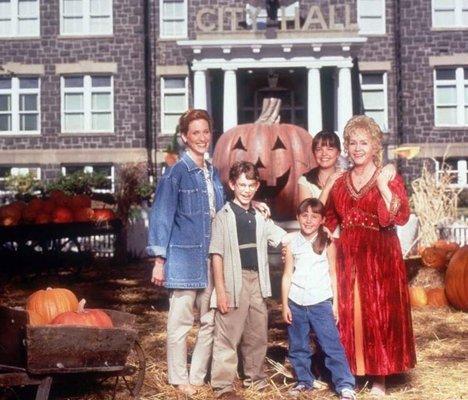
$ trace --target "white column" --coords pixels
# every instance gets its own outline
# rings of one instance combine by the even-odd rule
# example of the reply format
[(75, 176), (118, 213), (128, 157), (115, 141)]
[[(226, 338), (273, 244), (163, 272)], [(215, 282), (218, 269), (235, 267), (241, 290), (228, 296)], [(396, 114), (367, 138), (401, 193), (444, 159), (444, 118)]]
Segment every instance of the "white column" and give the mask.
[(321, 91), (320, 68), (308, 68), (308, 73), (308, 130), (310, 134), (314, 135), (322, 130), (322, 110)]
[(343, 131), (345, 126), (347, 122), (353, 115), (352, 94), (351, 71), (351, 67), (340, 67), (338, 74), (338, 88), (337, 92), (338, 102), (338, 108), (337, 112), (338, 116), (338, 134), (342, 140), (343, 138)]
[(194, 108), (199, 109), (207, 110), (207, 87), (206, 70), (195, 70), (194, 75), (194, 79), (193, 98)]
[(224, 70), (224, 81), (223, 104), (223, 128), (224, 132), (237, 125), (238, 123), (237, 96), (236, 70)]

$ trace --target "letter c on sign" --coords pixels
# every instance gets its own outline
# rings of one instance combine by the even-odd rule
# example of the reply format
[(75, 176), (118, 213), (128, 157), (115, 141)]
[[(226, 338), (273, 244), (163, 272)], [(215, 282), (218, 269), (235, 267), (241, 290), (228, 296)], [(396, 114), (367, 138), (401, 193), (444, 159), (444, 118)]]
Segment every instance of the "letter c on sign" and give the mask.
[(205, 7), (198, 10), (196, 17), (196, 22), (197, 26), (201, 31), (205, 32), (209, 32), (215, 30), (216, 26), (215, 23), (207, 21), (205, 17), (205, 22), (203, 16), (206, 15), (212, 15), (216, 17), (216, 11), (213, 10), (207, 7)]

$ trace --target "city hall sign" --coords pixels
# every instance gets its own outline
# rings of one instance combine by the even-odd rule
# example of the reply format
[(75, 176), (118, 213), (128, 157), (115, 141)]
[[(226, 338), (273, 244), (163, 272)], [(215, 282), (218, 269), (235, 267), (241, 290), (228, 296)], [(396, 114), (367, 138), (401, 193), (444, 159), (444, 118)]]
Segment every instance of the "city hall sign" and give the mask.
[[(279, 8), (279, 14), (281, 18), (278, 24), (281, 30), (285, 31), (289, 30), (300, 31), (315, 31), (358, 30), (357, 24), (351, 21), (351, 9), (349, 4), (344, 4), (334, 5), (330, 4), (328, 7), (328, 13), (324, 14), (320, 6), (314, 5), (310, 7), (304, 22), (301, 22), (299, 6), (294, 9), (294, 15), (290, 15), (284, 6)], [(196, 26), (198, 31), (205, 32), (234, 32), (240, 30), (244, 31), (247, 29), (253, 31), (257, 31), (257, 22), (262, 9), (257, 7), (250, 7), (246, 8), (238, 7), (224, 7), (204, 7), (199, 9), (196, 15)], [(239, 22), (250, 21), (251, 23), (245, 27), (239, 28)], [(224, 29), (227, 21), (228, 29)], [(329, 15), (326, 19), (324, 15)]]

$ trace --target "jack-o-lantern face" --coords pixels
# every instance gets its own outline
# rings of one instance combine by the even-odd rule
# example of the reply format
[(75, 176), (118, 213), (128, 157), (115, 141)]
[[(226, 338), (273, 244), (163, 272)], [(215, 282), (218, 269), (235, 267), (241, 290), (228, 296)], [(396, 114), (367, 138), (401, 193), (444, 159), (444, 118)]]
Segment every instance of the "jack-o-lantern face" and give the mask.
[(315, 164), (311, 151), (312, 136), (302, 128), (287, 124), (246, 124), (233, 128), (221, 136), (216, 145), (213, 160), (214, 164), (220, 172), (222, 180), (226, 183), (228, 179), (229, 168), (236, 161), (249, 161), (258, 167), (261, 181), (261, 186), (257, 193), (257, 198), (269, 202), (275, 219), (293, 219), (298, 201), (298, 188), (297, 181), (301, 175), (312, 168)]

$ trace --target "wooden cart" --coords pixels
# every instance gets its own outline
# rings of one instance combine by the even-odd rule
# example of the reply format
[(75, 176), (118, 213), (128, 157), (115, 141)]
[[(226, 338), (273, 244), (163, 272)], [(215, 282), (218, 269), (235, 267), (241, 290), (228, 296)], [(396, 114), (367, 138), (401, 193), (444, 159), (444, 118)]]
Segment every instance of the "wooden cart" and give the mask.
[(118, 385), (123, 385), (128, 392), (126, 399), (138, 399), (145, 375), (145, 357), (143, 351), (137, 341), (137, 333), (134, 328), (135, 318), (132, 314), (110, 310), (104, 310), (111, 317), (115, 328), (102, 328), (71, 326), (29, 326), (28, 313), (24, 310), (0, 306), (0, 387), (8, 388), (27, 385), (38, 385), (35, 400), (47, 400), (53, 380), (67, 374), (79, 374), (82, 379), (95, 378), (108, 384), (112, 381), (110, 387), (113, 400), (120, 389)]

